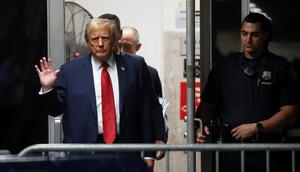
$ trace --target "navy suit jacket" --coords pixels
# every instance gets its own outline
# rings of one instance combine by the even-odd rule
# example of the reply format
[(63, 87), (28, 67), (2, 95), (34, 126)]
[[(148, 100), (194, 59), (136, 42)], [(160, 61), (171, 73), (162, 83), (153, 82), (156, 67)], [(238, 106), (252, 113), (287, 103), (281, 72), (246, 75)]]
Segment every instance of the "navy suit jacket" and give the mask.
[[(155, 113), (152, 118), (153, 118), (153, 126), (154, 136), (156, 140), (163, 140), (165, 143), (167, 140), (167, 136), (168, 138), (166, 131), (165, 126), (166, 128), (165, 123), (163, 117), (159, 115), (155, 115)], [(158, 73), (156, 69), (148, 65), (148, 69), (151, 77), (152, 83), (153, 88), (157, 97), (158, 98), (163, 96), (162, 91), (162, 87), (160, 79)]]
[[(44, 96), (46, 98), (48, 111), (52, 117), (63, 113), (64, 142), (69, 143), (95, 143), (98, 131), (97, 116), (96, 101), (91, 60), (91, 54), (74, 60), (62, 65), (56, 81), (54, 90)], [(142, 58), (137, 58), (132, 55), (126, 54), (118, 54), (120, 55), (115, 55), (118, 73), (119, 86), (120, 122), (120, 133), (119, 137), (121, 143), (153, 143), (154, 141), (152, 127), (151, 113), (160, 113), (156, 115), (162, 115), (162, 110), (158, 101), (152, 88), (150, 76), (147, 66)]]
[(156, 69), (148, 65), (148, 70), (149, 70), (152, 81), (153, 87), (157, 97), (163, 97), (162, 91), (162, 87), (160, 79), (158, 73)]
[[(155, 103), (153, 108), (152, 106), (153, 113), (151, 113), (152, 117), (151, 116), (153, 134), (156, 141), (157, 140), (161, 140), (165, 141), (167, 136), (166, 135), (165, 124), (164, 119), (162, 115), (162, 113), (158, 113), (155, 111), (159, 109), (155, 107), (157, 106)], [(157, 100), (159, 98), (157, 97), (162, 97), (162, 88), (160, 79), (158, 73), (156, 69), (148, 65), (147, 65), (150, 76), (152, 88), (155, 94)], [(131, 54), (124, 52), (120, 53), (121, 54), (126, 55), (130, 55), (143, 61), (145, 61), (143, 57)]]

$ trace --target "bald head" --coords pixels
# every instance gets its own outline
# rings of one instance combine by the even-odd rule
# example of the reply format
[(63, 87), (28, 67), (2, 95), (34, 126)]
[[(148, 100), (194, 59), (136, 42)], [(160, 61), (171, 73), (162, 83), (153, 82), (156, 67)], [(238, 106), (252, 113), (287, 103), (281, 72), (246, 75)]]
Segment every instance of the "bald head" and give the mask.
[(126, 26), (124, 27), (122, 27), (122, 32), (123, 30), (122, 36), (119, 42), (119, 46), (121, 51), (124, 52), (134, 54), (140, 49), (141, 45), (141, 43), (139, 41), (139, 35), (137, 29), (133, 28), (135, 27)]

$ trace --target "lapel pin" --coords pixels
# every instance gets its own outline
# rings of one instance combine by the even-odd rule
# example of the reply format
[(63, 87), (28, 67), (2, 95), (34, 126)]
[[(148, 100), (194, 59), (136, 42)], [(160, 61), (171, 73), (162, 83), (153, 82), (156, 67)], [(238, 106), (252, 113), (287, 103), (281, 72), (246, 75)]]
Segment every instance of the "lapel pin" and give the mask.
[(125, 69), (122, 65), (121, 70), (124, 71), (125, 71)]

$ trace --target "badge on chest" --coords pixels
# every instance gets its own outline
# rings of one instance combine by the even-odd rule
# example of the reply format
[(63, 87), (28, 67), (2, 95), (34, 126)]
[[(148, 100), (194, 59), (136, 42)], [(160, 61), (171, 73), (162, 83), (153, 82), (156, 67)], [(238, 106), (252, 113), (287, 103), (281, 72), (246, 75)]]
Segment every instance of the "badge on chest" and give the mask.
[(258, 79), (258, 84), (261, 85), (269, 86), (272, 85), (272, 72), (270, 71), (263, 71), (263, 72), (259, 80)]

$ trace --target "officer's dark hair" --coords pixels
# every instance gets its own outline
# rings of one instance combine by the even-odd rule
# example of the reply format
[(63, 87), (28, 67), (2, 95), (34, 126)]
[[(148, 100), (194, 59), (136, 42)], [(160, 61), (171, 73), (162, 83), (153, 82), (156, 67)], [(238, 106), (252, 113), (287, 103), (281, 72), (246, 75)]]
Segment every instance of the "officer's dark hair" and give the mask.
[(269, 34), (269, 39), (266, 41), (268, 42), (272, 40), (273, 32), (273, 28), (271, 20), (264, 15), (260, 13), (249, 13), (244, 19), (241, 24), (242, 26), (245, 22), (250, 23), (259, 23), (261, 24), (261, 28), (265, 34), (267, 31)]
[(108, 13), (106, 13), (101, 15), (97, 18), (101, 18), (110, 20), (114, 21), (116, 26), (119, 32), (120, 30), (121, 32), (121, 25), (119, 17), (117, 15)]

